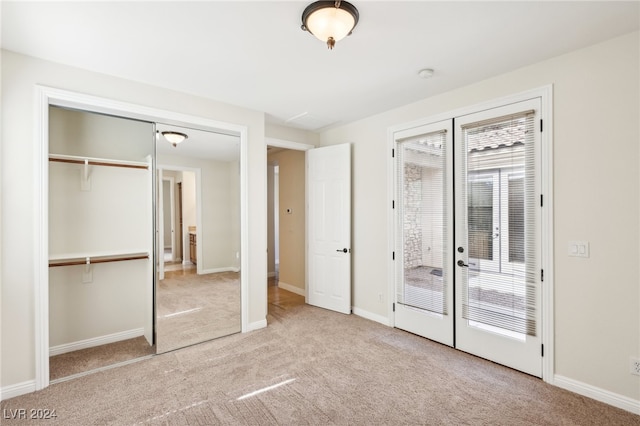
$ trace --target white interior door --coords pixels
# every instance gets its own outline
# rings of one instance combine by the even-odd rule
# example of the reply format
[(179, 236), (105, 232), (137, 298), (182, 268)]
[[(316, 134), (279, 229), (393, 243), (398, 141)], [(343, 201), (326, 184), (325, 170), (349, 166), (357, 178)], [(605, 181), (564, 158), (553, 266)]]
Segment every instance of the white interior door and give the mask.
[(539, 377), (542, 373), (541, 336), (541, 294), (540, 261), (541, 257), (540, 154), (540, 99), (535, 99), (456, 118), (455, 186), (456, 284), (456, 347), (462, 350)]
[(349, 143), (307, 150), (306, 155), (307, 177), (307, 240), (308, 244), (307, 257), (307, 303), (323, 308), (347, 314), (351, 313), (351, 159)]
[(157, 169), (156, 191), (157, 195), (156, 220), (157, 220), (156, 235), (156, 254), (158, 273), (158, 279), (162, 281), (165, 277), (164, 264), (164, 214), (162, 206), (164, 205), (163, 188), (163, 169)]
[(395, 224), (397, 232), (395, 263), (396, 270), (395, 305), (395, 323), (397, 327), (442, 343), (452, 346), (454, 341), (453, 286), (453, 234), (450, 229), (453, 224), (453, 192), (451, 187), (453, 143), (451, 119), (395, 133), (395, 167), (396, 171)]

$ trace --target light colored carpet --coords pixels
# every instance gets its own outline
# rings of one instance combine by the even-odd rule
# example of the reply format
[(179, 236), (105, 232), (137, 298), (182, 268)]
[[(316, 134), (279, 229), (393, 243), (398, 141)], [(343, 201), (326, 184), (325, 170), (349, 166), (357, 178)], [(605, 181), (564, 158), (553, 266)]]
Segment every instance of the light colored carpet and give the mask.
[(50, 380), (54, 380), (100, 368), (119, 363), (154, 354), (154, 348), (148, 344), (147, 340), (142, 336), (135, 338), (90, 348), (75, 351), (50, 357)]
[[(230, 272), (197, 276), (194, 265), (184, 266), (178, 263), (173, 272), (166, 272), (166, 280), (160, 281), (158, 288), (157, 352), (164, 352), (187, 346), (241, 331), (239, 274)], [(97, 369), (153, 354), (154, 350), (143, 337), (108, 344), (50, 357), (50, 381)]]
[[(640, 417), (552, 386), (540, 380), (402, 331), (384, 326), (353, 315), (344, 315), (308, 306), (269, 303), (268, 328), (248, 333), (234, 335), (157, 356), (147, 360), (51, 386), (43, 391), (11, 399), (0, 404), (3, 410), (38, 408), (56, 409), (57, 418), (53, 421), (32, 420), (20, 424), (97, 425), (107, 424), (122, 425), (149, 424), (176, 425), (276, 425), (416, 425), (640, 425)], [(5, 419), (3, 425), (18, 424)]]
[(229, 272), (197, 275), (194, 269), (168, 272), (165, 273), (165, 279), (158, 282), (156, 297), (156, 352), (162, 353), (241, 331), (240, 273)]

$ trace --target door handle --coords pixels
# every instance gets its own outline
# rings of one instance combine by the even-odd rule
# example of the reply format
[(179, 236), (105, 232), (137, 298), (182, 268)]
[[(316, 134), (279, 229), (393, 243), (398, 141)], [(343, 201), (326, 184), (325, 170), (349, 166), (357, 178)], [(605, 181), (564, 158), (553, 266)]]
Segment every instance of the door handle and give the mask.
[(340, 249), (336, 250), (336, 252), (340, 252), (347, 253), (348, 251), (348, 249), (346, 248), (342, 248), (344, 249)]
[(464, 261), (462, 260), (458, 260), (457, 263), (458, 266), (463, 267), (468, 267), (469, 265), (464, 263)]

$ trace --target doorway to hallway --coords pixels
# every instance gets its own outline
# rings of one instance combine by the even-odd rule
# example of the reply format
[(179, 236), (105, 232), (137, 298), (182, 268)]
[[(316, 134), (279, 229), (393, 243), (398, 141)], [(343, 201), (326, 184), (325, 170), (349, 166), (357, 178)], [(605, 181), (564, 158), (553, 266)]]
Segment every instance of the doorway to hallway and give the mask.
[(278, 148), (270, 147), (268, 151), (267, 181), (268, 213), (267, 217), (268, 229), (268, 277), (271, 284), (303, 297), (306, 295), (306, 267), (305, 262), (306, 250), (305, 227), (306, 215), (305, 200), (305, 152), (300, 150)]

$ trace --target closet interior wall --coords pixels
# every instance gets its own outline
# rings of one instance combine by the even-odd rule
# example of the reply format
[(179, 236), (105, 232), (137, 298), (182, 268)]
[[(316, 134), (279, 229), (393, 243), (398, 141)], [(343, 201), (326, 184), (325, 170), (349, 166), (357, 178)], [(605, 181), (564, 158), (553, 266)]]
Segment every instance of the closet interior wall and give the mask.
[(54, 355), (144, 335), (149, 345), (153, 344), (153, 151), (154, 125), (151, 123), (50, 106), (49, 123), (49, 330), (50, 354)]

